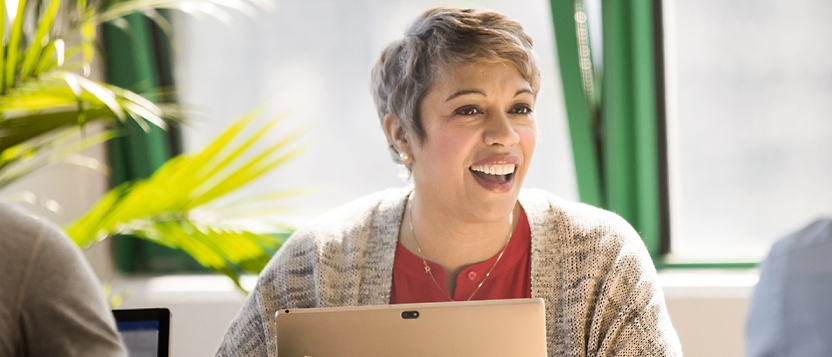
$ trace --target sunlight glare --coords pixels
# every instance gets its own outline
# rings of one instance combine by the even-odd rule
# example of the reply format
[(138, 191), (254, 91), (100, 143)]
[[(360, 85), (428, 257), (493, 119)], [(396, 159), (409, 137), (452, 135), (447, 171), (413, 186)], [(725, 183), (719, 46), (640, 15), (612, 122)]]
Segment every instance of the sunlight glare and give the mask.
[(9, 16), (8, 24), (14, 23), (13, 22), (16, 16), (18, 4), (20, 2), (17, 0), (6, 0), (6, 12)]

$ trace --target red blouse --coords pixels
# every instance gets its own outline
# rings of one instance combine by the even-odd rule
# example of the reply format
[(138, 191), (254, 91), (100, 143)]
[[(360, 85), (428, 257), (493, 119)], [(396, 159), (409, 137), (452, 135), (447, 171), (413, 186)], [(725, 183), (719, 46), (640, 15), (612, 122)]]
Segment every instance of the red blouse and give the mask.
[[(521, 208), (521, 213), (511, 239), (504, 254), (482, 286), (470, 300), (484, 300), (518, 298), (531, 298), (531, 238), (530, 229), (525, 212)], [(392, 286), (390, 300), (391, 304), (447, 301), (448, 292), (445, 282), (445, 272), (438, 264), (428, 261), (427, 262), (436, 281), (436, 284), (425, 271), (422, 259), (407, 250), (402, 244), (398, 243), (394, 261)], [(457, 277), (456, 290), (452, 298), (457, 301), (468, 299), (491, 268), (500, 253), (498, 253), (488, 260), (471, 265), (462, 270)]]

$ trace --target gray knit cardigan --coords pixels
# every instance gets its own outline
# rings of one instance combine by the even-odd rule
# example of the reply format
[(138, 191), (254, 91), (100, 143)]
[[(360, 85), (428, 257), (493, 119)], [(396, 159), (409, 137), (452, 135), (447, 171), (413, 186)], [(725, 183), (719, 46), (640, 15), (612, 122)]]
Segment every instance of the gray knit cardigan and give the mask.
[[(549, 356), (681, 356), (680, 344), (668, 316), (652, 262), (638, 235), (628, 223), (615, 214), (583, 204), (566, 201), (544, 191), (523, 189), (518, 199), (526, 213), (531, 230), (531, 295), (545, 300)], [(231, 324), (216, 356), (276, 356), (276, 338), (274, 314), (278, 309), (389, 304), (394, 257), (406, 200), (411, 188), (387, 190), (362, 198), (317, 219), (298, 231), (287, 241), (262, 272), (256, 286)]]

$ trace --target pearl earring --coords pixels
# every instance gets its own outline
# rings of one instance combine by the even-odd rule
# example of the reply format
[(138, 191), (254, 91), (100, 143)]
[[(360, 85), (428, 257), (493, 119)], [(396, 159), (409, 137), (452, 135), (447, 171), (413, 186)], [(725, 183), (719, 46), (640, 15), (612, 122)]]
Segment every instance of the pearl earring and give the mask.
[(412, 162), (412, 157), (408, 154), (404, 152), (400, 152), (402, 153), (399, 153), (400, 161), (405, 164), (410, 164), (408, 163)]

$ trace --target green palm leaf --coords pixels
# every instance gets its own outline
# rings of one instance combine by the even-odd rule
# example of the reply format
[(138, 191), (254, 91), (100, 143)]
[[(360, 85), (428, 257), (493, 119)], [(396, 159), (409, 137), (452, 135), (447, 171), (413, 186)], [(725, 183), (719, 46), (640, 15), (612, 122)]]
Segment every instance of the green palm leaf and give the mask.
[[(9, 42), (6, 50), (7, 54), (5, 60), (4, 77), (2, 82), (0, 82), (0, 92), (4, 93), (8, 87), (12, 86), (16, 77), (15, 72), (17, 67), (19, 47), (20, 41), (23, 34), (25, 9), (26, 11), (27, 0), (19, 0), (17, 12), (12, 23), (11, 30), (9, 37)], [(1, 10), (5, 11), (5, 7)]]
[(92, 122), (100, 121), (109, 122), (114, 118), (124, 120), (128, 117), (134, 118), (141, 126), (146, 127), (148, 122), (164, 128), (165, 124), (161, 117), (174, 118), (178, 113), (170, 110), (166, 113), (161, 107), (132, 92), (110, 85), (94, 82), (74, 73), (57, 70), (43, 74), (36, 80), (28, 81), (17, 87), (13, 88), (4, 96), (0, 96), (0, 152), (43, 134), (70, 126), (82, 126)]
[[(13, 19), (11, 26), (0, 26), (0, 37), (3, 41), (3, 48), (0, 52), (0, 152), (34, 137), (71, 125), (82, 126), (91, 121), (132, 118), (147, 131), (148, 123), (164, 127), (164, 119), (176, 119), (177, 111), (168, 112), (166, 107), (154, 105), (134, 92), (86, 79), (94, 55), (97, 24), (113, 22), (130, 13), (142, 13), (168, 32), (169, 24), (154, 10), (161, 8), (179, 9), (191, 13), (198, 12), (219, 18), (228, 17), (223, 8), (255, 15), (255, 6), (269, 10), (273, 8), (270, 2), (261, 0), (140, 0), (91, 2), (77, 1), (75, 7), (64, 12), (64, 18), (59, 21), (61, 0), (19, 0), (15, 14), (0, 16), (0, 20)], [(78, 75), (70, 70), (83, 68), (83, 75)], [(55, 28), (56, 24), (70, 24), (65, 28)], [(67, 42), (80, 44), (66, 49)], [(32, 18), (38, 21), (33, 25), (27, 24)], [(6, 12), (4, 0), (0, 15)], [(25, 33), (33, 27), (34, 33)], [(80, 64), (76, 58), (80, 54)]]
[(49, 44), (46, 44), (47, 36), (51, 30), (62, 0), (51, 0), (51, 1), (45, 13), (38, 24), (34, 37), (26, 51), (19, 77), (21, 81), (31, 76), (36, 68), (36, 64), (44, 49)]
[[(98, 1), (76, 0), (74, 6), (61, 8), (61, 0), (19, 0), (15, 13), (6, 14), (5, 0), (0, 0), (0, 36), (3, 46), (0, 50), (0, 188), (50, 163), (71, 160), (79, 150), (107, 140), (118, 133), (110, 130), (76, 141), (71, 140), (72, 128), (82, 128), (91, 123), (133, 120), (146, 131), (152, 125), (165, 128), (165, 120), (176, 120), (180, 117), (176, 106), (156, 104), (132, 91), (88, 79), (94, 54), (98, 25), (106, 22), (118, 25), (124, 15), (142, 13), (168, 33), (170, 25), (155, 9), (177, 9), (191, 13), (201, 13), (229, 22), (228, 9), (255, 15), (255, 8), (273, 10), (270, 0), (148, 0)], [(253, 113), (233, 125), (200, 153), (171, 159), (148, 179), (123, 184), (108, 192), (93, 208), (67, 228), (68, 233), (82, 248), (114, 234), (129, 234), (185, 251), (206, 267), (227, 275), (237, 283), (240, 273), (258, 273), (283, 242), (280, 238), (248, 231), (215, 214), (205, 214), (207, 205), (278, 167), (303, 151), (296, 143), (301, 131), (292, 132), (264, 149), (256, 149), (277, 122), (268, 124), (246, 139), (243, 134), (258, 114)], [(239, 214), (259, 215), (284, 211), (265, 202), (299, 193), (292, 190), (231, 203), (218, 209), (229, 217)]]
[[(302, 131), (297, 130), (286, 135), (276, 143), (263, 149), (257, 149), (257, 143), (265, 138), (279, 120), (275, 119), (246, 138), (243, 134), (255, 119), (257, 112), (253, 112), (234, 123), (200, 152), (176, 157), (168, 161), (147, 179), (123, 184), (109, 192), (85, 215), (66, 228), (67, 233), (81, 248), (114, 234), (129, 234), (184, 251), (208, 268), (229, 276), (237, 283), (241, 272), (258, 273), (282, 243), (280, 239), (270, 235), (256, 233), (234, 226), (228, 218), (213, 214), (206, 214), (207, 204), (259, 178), (302, 152), (305, 148), (297, 143)], [(266, 195), (260, 200), (250, 198), (225, 205), (240, 210), (276, 197), (285, 197), (299, 193), (295, 190)], [(197, 217), (213, 217), (209, 221)]]
[(169, 247), (183, 250), (203, 266), (230, 277), (241, 290), (239, 282), (240, 272), (258, 274), (268, 262), (272, 254), (278, 250), (284, 241), (282, 237), (255, 233), (248, 231), (212, 225), (201, 224), (187, 219), (174, 219), (137, 222), (130, 233)]
[[(83, 161), (89, 164), (90, 160), (83, 160), (73, 159), (82, 150), (104, 142), (116, 136), (116, 132), (112, 130), (107, 130), (88, 136), (76, 139), (77, 130), (65, 129), (47, 134), (0, 152), (0, 188), (4, 187), (18, 179), (48, 165), (59, 162), (65, 162), (78, 164)], [(86, 163), (84, 166), (101, 171), (99, 167), (104, 165), (96, 162), (95, 168)]]

